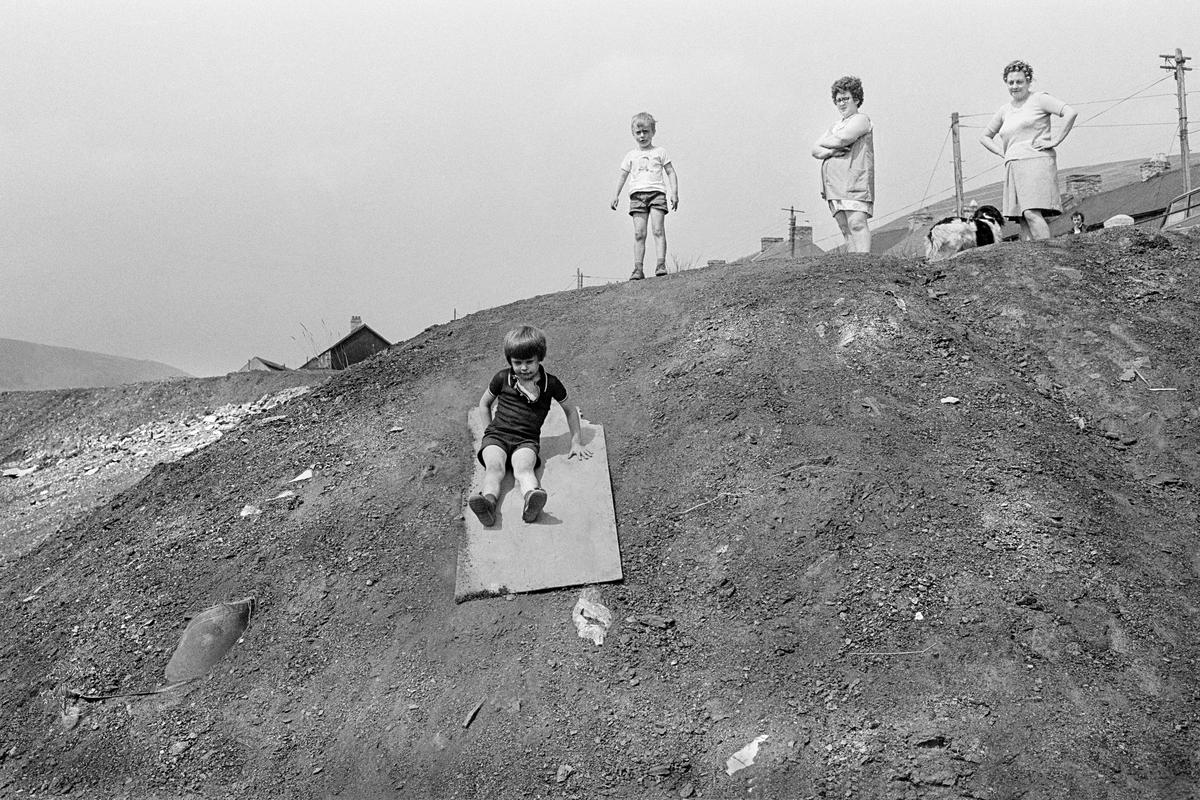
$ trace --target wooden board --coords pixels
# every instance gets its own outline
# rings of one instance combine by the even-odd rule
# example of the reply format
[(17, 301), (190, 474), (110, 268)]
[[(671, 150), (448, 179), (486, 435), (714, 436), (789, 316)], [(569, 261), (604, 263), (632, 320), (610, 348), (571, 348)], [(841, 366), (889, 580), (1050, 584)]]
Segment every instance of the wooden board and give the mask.
[[(569, 459), (570, 435), (564, 411), (554, 403), (542, 429), (540, 481), (550, 497), (538, 521), (526, 524), (522, 519), (523, 499), (510, 471), (501, 485), (496, 526), (485, 529), (470, 509), (463, 507), (467, 530), (459, 548), (455, 595), (456, 603), (479, 597), (622, 580), (622, 571), (603, 427), (582, 421), (581, 441), (593, 454), (589, 460)], [(479, 490), (484, 468), (476, 462), (475, 479), (468, 494)], [(475, 432), (477, 452), (480, 432)]]

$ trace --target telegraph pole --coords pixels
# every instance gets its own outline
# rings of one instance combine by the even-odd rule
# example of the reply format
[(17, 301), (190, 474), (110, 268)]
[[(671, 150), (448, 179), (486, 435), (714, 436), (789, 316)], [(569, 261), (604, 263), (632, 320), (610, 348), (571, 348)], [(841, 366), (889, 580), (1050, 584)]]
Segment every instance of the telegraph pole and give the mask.
[(956, 216), (962, 217), (964, 205), (964, 195), (961, 154), (959, 118), (958, 112), (951, 112), (951, 126), (954, 172), (956, 208)]
[[(796, 231), (796, 217), (797, 209), (791, 206), (780, 210), (789, 211), (789, 232), (790, 254), (794, 259), (795, 253)], [(800, 210), (802, 214), (804, 210)]]
[(577, 268), (577, 289), (583, 289), (583, 276), (581, 268)]
[(1177, 83), (1177, 87), (1179, 122), (1179, 132), (1181, 151), (1181, 159), (1183, 167), (1185, 184), (1185, 191), (1190, 192), (1192, 188), (1190, 169), (1190, 151), (1188, 138), (1185, 79), (1184, 73), (1192, 69), (1184, 65), (1191, 57), (1184, 57), (1180, 48), (1176, 48), (1174, 55), (1160, 54), (1160, 58), (1164, 59), (1167, 63), (1159, 67), (1173, 72)]

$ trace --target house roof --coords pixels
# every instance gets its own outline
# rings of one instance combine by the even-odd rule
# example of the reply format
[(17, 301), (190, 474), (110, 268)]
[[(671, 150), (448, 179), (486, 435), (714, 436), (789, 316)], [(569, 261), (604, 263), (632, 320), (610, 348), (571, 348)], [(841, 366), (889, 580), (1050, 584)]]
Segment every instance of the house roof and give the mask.
[(798, 258), (806, 258), (818, 256), (823, 256), (826, 252), (811, 241), (797, 241), (794, 256), (791, 250), (791, 245), (787, 239), (747, 258), (750, 262), (758, 262), (770, 260)]
[(356, 327), (336, 342), (328, 347), (322, 354), (331, 351), (347, 341), (361, 334), (365, 331), (390, 347), (391, 343), (368, 325), (364, 323)]
[(928, 220), (918, 225), (912, 225), (901, 239), (885, 250), (887, 254), (904, 257), (922, 257), (926, 255), (927, 233), (932, 220)]
[(1050, 220), (1051, 236), (1063, 234), (1071, 229), (1070, 214), (1075, 211), (1081, 212), (1089, 226), (1099, 224), (1117, 214), (1128, 214), (1138, 223), (1160, 216), (1171, 201), (1185, 192), (1183, 169), (1175, 168), (1167, 172), (1144, 181), (1140, 181), (1111, 189), (1086, 198), (1064, 210), (1064, 214)]
[(255, 356), (250, 359), (247, 362), (239, 371), (252, 371), (265, 369), (267, 370), (282, 371), (287, 369), (285, 365), (268, 360), (259, 356)]
[(367, 335), (373, 337), (382, 343), (386, 347), (390, 347), (391, 343), (368, 325), (366, 324), (360, 324), (352, 329), (350, 332), (302, 365), (300, 369), (308, 369), (315, 368), (322, 358), (324, 356), (350, 340), (363, 335)]

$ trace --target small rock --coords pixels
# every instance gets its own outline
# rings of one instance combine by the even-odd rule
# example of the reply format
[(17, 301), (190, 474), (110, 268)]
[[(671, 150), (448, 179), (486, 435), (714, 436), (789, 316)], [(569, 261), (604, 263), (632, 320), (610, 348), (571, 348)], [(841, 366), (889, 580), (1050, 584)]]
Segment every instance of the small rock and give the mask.
[(561, 784), (566, 782), (570, 776), (575, 770), (570, 764), (563, 764), (558, 767), (556, 778), (556, 782)]

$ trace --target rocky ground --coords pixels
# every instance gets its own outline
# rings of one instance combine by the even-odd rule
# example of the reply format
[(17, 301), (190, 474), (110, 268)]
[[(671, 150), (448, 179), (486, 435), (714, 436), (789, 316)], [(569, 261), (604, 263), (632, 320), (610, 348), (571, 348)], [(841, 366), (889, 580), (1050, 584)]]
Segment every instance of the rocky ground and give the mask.
[[(172, 445), (142, 479), (64, 516), (17, 489), (40, 475), (49, 498), (61, 488), (54, 470), (77, 455), (60, 441), (76, 428), (111, 443), (148, 420), (105, 424), (106, 404), (28, 414), (26, 396), (0, 396), (0, 450), (15, 451), (0, 467), (39, 470), (3, 483), (4, 560), (0, 566), (0, 794), (6, 797), (388, 797), (1193, 798), (1200, 765), (1198, 653), (1200, 564), (1196, 302), (1200, 281), (1200, 238), (1123, 230), (1034, 244), (1003, 244), (941, 263), (848, 256), (711, 269), (530, 299), (436, 327), (286, 403), (230, 424), (220, 439), (177, 460)], [(615, 620), (602, 646), (578, 637), (570, 617), (579, 589), (453, 603), (454, 568), (474, 466), (464, 416), (500, 362), (503, 331), (525, 320), (547, 328), (551, 368), (606, 436), (626, 581), (599, 589)], [(203, 680), (157, 695), (90, 702), (72, 696), (156, 688), (189, 617), (218, 601), (256, 597), (251, 628)], [(727, 758), (758, 739), (755, 763), (730, 774)]]

